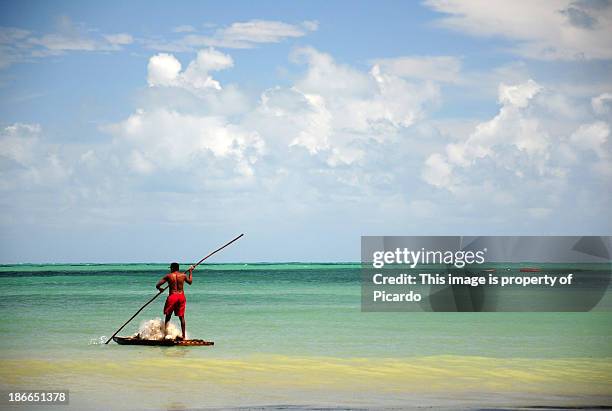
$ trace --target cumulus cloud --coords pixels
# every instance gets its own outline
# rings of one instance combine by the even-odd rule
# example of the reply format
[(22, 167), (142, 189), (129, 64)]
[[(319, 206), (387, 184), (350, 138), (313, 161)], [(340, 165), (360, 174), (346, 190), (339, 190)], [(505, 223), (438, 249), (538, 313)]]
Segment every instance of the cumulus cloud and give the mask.
[(530, 80), (523, 84), (511, 85), (500, 84), (499, 89), (499, 102), (503, 105), (511, 106), (519, 108), (525, 108), (533, 97), (542, 90), (542, 87), (538, 85), (535, 81)]
[(390, 74), (400, 77), (429, 80), (447, 83), (455, 83), (460, 80), (461, 62), (459, 58), (452, 56), (406, 56), (402, 57), (381, 59), (374, 60), (374, 64), (378, 65), (381, 69)]
[(583, 150), (590, 150), (597, 154), (602, 159), (608, 158), (610, 154), (606, 145), (610, 132), (610, 128), (608, 124), (602, 121), (598, 121), (591, 123), (582, 125), (572, 133), (569, 140), (577, 148)]
[(517, 1), (499, 3), (482, 0), (476, 1), (442, 0), (428, 0), (424, 3), (434, 10), (447, 15), (436, 22), (440, 26), (478, 36), (500, 36), (517, 42), (510, 48), (513, 52), (529, 58), (550, 60), (555, 59), (573, 60), (578, 59), (612, 59), (612, 44), (609, 40), (612, 36), (612, 5), (608, 2), (598, 2), (559, 0), (543, 2)]
[[(366, 194), (390, 184), (394, 177), (384, 167), (380, 170), (369, 156), (383, 157), (387, 145), (401, 146), (400, 135), (426, 116), (427, 107), (436, 105), (439, 94), (438, 86), (433, 81), (414, 81), (389, 73), (375, 64), (368, 70), (361, 70), (338, 62), (329, 55), (312, 48), (301, 48), (292, 53), (291, 60), (297, 64), (301, 72), (292, 85), (273, 87), (262, 92), (259, 99), (239, 104), (241, 109), (232, 113), (224, 111), (237, 100), (230, 95), (241, 92), (228, 86), (219, 90), (214, 87), (198, 88), (192, 72), (200, 73), (200, 80), (213, 71), (230, 67), (233, 63), (230, 56), (213, 49), (205, 49), (183, 70), (179, 61), (173, 55), (160, 53), (149, 59), (147, 97), (161, 91), (167, 92), (163, 98), (145, 98), (148, 108), (137, 111), (122, 121), (104, 128), (114, 136), (112, 152), (134, 179), (154, 178), (158, 184), (166, 178), (172, 179), (173, 190), (182, 185), (205, 187), (230, 184), (257, 186), (265, 190), (273, 190), (275, 196), (294, 198), (291, 207), (296, 207), (296, 199), (312, 196), (338, 185), (344, 188), (335, 192), (334, 197), (342, 198), (355, 190)], [(175, 104), (183, 91), (189, 91), (195, 100), (193, 104)], [(419, 151), (413, 147), (400, 161), (417, 156)], [(301, 182), (298, 189), (293, 181), (296, 177)], [(211, 103), (210, 98), (226, 103)]]
[(284, 142), (290, 146), (301, 146), (306, 148), (311, 154), (315, 154), (322, 150), (327, 150), (330, 146), (329, 139), (332, 132), (331, 119), (332, 115), (327, 109), (321, 96), (312, 94), (305, 94), (296, 89), (284, 89), (278, 87), (264, 91), (261, 97), (261, 104), (258, 110), (258, 115), (269, 118), (270, 124), (276, 119), (282, 124), (283, 132), (289, 138)]
[(158, 85), (174, 85), (178, 83), (178, 78), (182, 67), (180, 62), (172, 54), (160, 53), (149, 59), (147, 70), (148, 73), (147, 78), (148, 84), (152, 87)]
[(200, 116), (185, 114), (161, 108), (152, 112), (138, 111), (123, 121), (108, 128), (116, 137), (115, 144), (121, 148), (121, 152), (129, 153), (127, 160), (133, 170), (142, 174), (148, 174), (158, 170), (167, 171), (188, 169), (196, 164), (214, 160), (221, 160), (230, 165), (229, 169), (240, 175), (248, 177), (254, 174), (252, 166), (258, 161), (264, 151), (265, 145), (263, 140), (257, 133), (246, 130), (239, 125), (229, 123), (224, 118), (208, 116)]
[[(292, 61), (307, 65), (307, 70), (295, 83), (290, 93), (284, 93), (282, 101), (287, 107), (295, 107), (296, 113), (271, 105), (279, 99), (271, 99), (269, 95), (262, 99), (262, 115), (275, 115), (275, 121), (290, 123), (295, 127), (289, 145), (305, 147), (310, 153), (322, 156), (330, 166), (353, 164), (365, 156), (365, 146), (370, 142), (382, 143), (394, 138), (400, 130), (407, 128), (423, 117), (426, 105), (436, 104), (440, 89), (432, 82), (412, 83), (392, 73), (388, 73), (376, 63), (366, 72), (336, 62), (330, 55), (311, 48), (299, 48), (292, 53)], [(278, 91), (273, 91), (274, 96), (278, 97)]]
[(454, 190), (455, 186), (453, 179), (452, 167), (448, 160), (442, 155), (438, 153), (434, 153), (425, 160), (425, 167), (422, 173), (422, 178), (428, 183), (434, 186), (442, 188), (447, 188), (452, 191)]
[(592, 98), (591, 103), (593, 109), (596, 113), (601, 115), (609, 113), (612, 111), (612, 93), (603, 93), (598, 96)]
[(371, 91), (374, 85), (367, 74), (354, 69), (347, 65), (337, 63), (331, 55), (319, 51), (311, 47), (302, 47), (294, 50), (291, 55), (291, 60), (297, 64), (306, 64), (309, 70), (298, 81), (296, 85), (299, 88), (307, 92), (312, 91), (322, 94), (326, 94), (330, 95), (336, 93), (346, 96), (355, 96), (364, 95)]
[[(40, 145), (40, 131), (33, 130), (19, 146), (9, 140), (1, 146), (7, 162), (20, 171), (22, 181), (28, 173), (23, 173), (34, 164), (45, 164), (45, 176), (63, 168), (73, 185), (70, 195), (93, 199), (118, 190), (127, 193), (146, 191), (178, 193), (196, 191), (199, 197), (213, 193), (224, 198), (229, 207), (235, 191), (247, 190), (253, 196), (272, 196), (300, 218), (311, 212), (316, 202), (326, 214), (359, 198), (379, 199), (390, 194), (393, 202), (379, 207), (374, 200), (359, 203), (374, 213), (384, 208), (385, 213), (413, 213), (427, 219), (433, 215), (421, 209), (432, 204), (454, 204), (456, 213), (471, 214), (477, 209), (468, 207), (474, 197), (507, 211), (531, 196), (546, 195), (539, 203), (523, 207), (523, 215), (544, 219), (551, 216), (569, 182), (584, 172), (603, 181), (610, 175), (609, 146), (609, 124), (596, 116), (577, 125), (574, 119), (561, 125), (557, 114), (575, 103), (571, 99), (560, 105), (555, 94), (534, 80), (498, 85), (499, 112), (490, 119), (462, 124), (428, 119), (439, 103), (440, 84), (455, 81), (441, 72), (427, 76), (417, 61), (431, 62), (428, 57), (404, 57), (375, 61), (365, 70), (338, 61), (328, 54), (309, 47), (296, 49), (289, 58), (299, 69), (291, 84), (265, 89), (257, 99), (242, 99), (238, 86), (221, 86), (210, 74), (234, 66), (232, 57), (213, 48), (201, 49), (185, 68), (175, 56), (161, 52), (149, 58), (143, 108), (102, 129), (112, 135), (112, 144), (88, 149), (68, 157), (47, 148), (39, 152), (29, 147)], [(199, 212), (195, 206), (151, 213), (165, 221), (182, 221)], [(604, 97), (593, 100), (592, 115)], [(434, 214), (439, 215), (446, 206), (438, 205)], [(590, 158), (591, 167), (578, 167)], [(188, 95), (190, 104), (178, 103)], [(227, 110), (232, 104), (240, 109)], [(556, 121), (546, 121), (546, 114)], [(105, 216), (111, 211), (99, 210)]]
[[(589, 169), (601, 177), (606, 178), (609, 148), (608, 139), (610, 132), (609, 125), (601, 120), (580, 125), (571, 132), (557, 127), (558, 119), (554, 118), (548, 123), (544, 114), (549, 109), (547, 97), (554, 96), (533, 80), (524, 83), (499, 86), (498, 100), (501, 106), (498, 114), (488, 121), (480, 122), (465, 139), (447, 144), (442, 152), (432, 153), (424, 162), (421, 175), (424, 181), (436, 187), (446, 189), (459, 196), (474, 192), (480, 187), (480, 193), (487, 191), (492, 197), (499, 194), (494, 182), (502, 186), (501, 181), (520, 181), (524, 191), (546, 193), (560, 192), (570, 178), (574, 178)], [(588, 153), (595, 153), (596, 159), (589, 158)], [(547, 215), (540, 210), (536, 214), (540, 216)]]
[(61, 159), (54, 147), (43, 143), (41, 139), (42, 129), (39, 124), (30, 124), (16, 123), (0, 129), (0, 188), (5, 190), (19, 188), (28, 189), (34, 186), (52, 186), (63, 181), (72, 174), (72, 169), (65, 161)]
[(194, 59), (182, 73), (181, 71), (182, 65), (172, 54), (160, 53), (154, 56), (149, 59), (147, 80), (150, 87), (161, 86), (180, 87), (191, 90), (214, 89), (221, 90), (221, 86), (219, 82), (213, 79), (208, 72), (222, 70), (233, 66), (233, 61), (231, 57), (212, 48), (198, 51), (195, 61)]
[[(573, 94), (554, 87), (565, 66), (508, 60), (497, 70), (479, 64), (481, 56), (404, 55), (368, 60), (365, 67), (311, 47), (296, 47), (289, 57), (290, 64), (276, 72), (262, 60), (270, 86), (263, 90), (243, 76), (232, 79), (234, 61), (227, 48), (257, 48), (264, 44), (291, 43), (319, 28), (315, 20), (292, 24), (275, 21), (251, 20), (223, 26), (176, 27), (165, 39), (133, 37), (129, 34), (101, 32), (72, 22), (49, 33), (10, 28), (0, 29), (0, 66), (44, 55), (146, 46), (160, 49), (147, 57), (146, 87), (137, 89), (134, 107), (92, 139), (78, 141), (72, 128), (64, 136), (55, 125), (52, 135), (35, 124), (13, 124), (0, 129), (0, 187), (5, 199), (0, 221), (26, 221), (85, 228), (130, 222), (134, 232), (156, 232), (166, 225), (171, 233), (184, 224), (201, 224), (211, 237), (233, 228), (259, 234), (276, 228), (276, 239), (286, 237), (287, 228), (311, 233), (298, 238), (320, 259), (320, 226), (357, 238), (365, 232), (444, 233), (466, 229), (538, 233), (542, 229), (558, 229), (560, 219), (572, 230), (599, 229), (599, 219), (609, 209), (612, 172), (610, 132), (610, 88), (601, 81)], [(550, 3), (530, 3), (529, 14), (521, 3), (494, 7), (512, 12), (496, 13), (487, 2), (479, 11), (461, 3), (448, 17), (463, 22), (458, 27), (444, 19), (441, 24), (478, 35), (504, 36), (516, 54), (545, 58), (599, 58), (608, 50), (589, 38), (603, 34), (606, 6), (596, 13), (583, 3), (562, 3), (549, 21)], [(601, 80), (601, 62), (588, 62), (571, 76), (593, 69), (595, 82)], [(530, 22), (514, 32), (512, 11)], [(169, 252), (165, 242), (148, 257)], [(498, 101), (494, 114), (471, 118), (487, 111)], [(553, 37), (549, 27), (562, 21)], [(183, 242), (171, 252), (185, 252)], [(277, 83), (274, 76), (283, 69), (283, 76)], [(532, 69), (541, 74), (536, 83)], [(476, 105), (471, 94), (480, 94)], [(172, 236), (141, 236), (150, 239)], [(21, 202), (8, 204), (16, 196)], [(533, 218), (547, 223), (533, 224)], [(339, 258), (336, 250), (329, 257)]]
[(429, 156), (425, 163), (422, 175), (423, 179), (433, 185), (457, 191), (460, 178), (457, 174), (457, 169), (462, 170), (470, 169), (477, 161), (489, 158), (493, 160), (497, 165), (505, 168), (520, 177), (525, 176), (525, 164), (535, 165), (536, 174), (542, 174), (548, 171), (543, 165), (542, 160), (546, 158), (547, 149), (550, 144), (550, 138), (547, 132), (541, 129), (537, 119), (529, 116), (524, 110), (541, 88), (535, 81), (530, 80), (526, 83), (515, 85), (500, 85), (499, 92), (500, 112), (491, 120), (478, 124), (466, 140), (458, 143), (451, 143), (446, 146), (444, 154), (436, 153)]
[[(231, 180), (235, 184), (242, 184), (253, 179), (256, 174), (256, 166), (266, 151), (266, 143), (257, 130), (243, 125), (240, 120), (240, 114), (247, 109), (245, 98), (235, 86), (222, 87), (209, 73), (232, 67), (234, 63), (230, 56), (212, 48), (200, 50), (184, 70), (179, 60), (171, 54), (160, 53), (151, 57), (148, 64), (147, 81), (150, 86), (143, 100), (146, 108), (139, 109), (122, 121), (102, 128), (114, 136), (111, 152), (133, 176), (155, 176), (157, 182), (182, 176), (183, 184), (201, 187), (218, 184), (221, 179)], [(192, 97), (186, 99), (185, 93)]]
[(26, 166), (34, 162), (34, 152), (41, 130), (40, 124), (30, 124), (16, 123), (2, 129), (0, 141), (0, 153), (5, 159), (9, 159), (23, 166)]

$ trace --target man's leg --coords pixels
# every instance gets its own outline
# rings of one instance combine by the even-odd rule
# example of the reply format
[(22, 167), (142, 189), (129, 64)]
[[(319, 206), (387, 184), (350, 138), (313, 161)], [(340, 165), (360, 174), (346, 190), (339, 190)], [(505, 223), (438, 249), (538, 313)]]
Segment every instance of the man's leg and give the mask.
[(184, 341), (186, 338), (186, 324), (185, 317), (183, 316), (179, 316), (180, 321), (181, 325), (182, 335)]
[(165, 318), (164, 333), (164, 339), (167, 333), (167, 329), (169, 321), (170, 323), (172, 313), (168, 313), (170, 314), (166, 314)]

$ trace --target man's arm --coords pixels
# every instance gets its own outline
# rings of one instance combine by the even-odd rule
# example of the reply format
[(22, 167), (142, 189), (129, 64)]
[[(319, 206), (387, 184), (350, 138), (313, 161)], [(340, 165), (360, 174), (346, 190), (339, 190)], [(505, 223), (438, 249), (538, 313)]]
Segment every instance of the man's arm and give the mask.
[(185, 280), (190, 286), (192, 283), (192, 275), (194, 267), (195, 266), (190, 266), (188, 270), (189, 274), (187, 275), (186, 276)]
[(156, 288), (160, 291), (162, 291), (162, 285), (166, 283), (168, 281), (167, 279), (167, 275), (160, 279), (156, 285)]

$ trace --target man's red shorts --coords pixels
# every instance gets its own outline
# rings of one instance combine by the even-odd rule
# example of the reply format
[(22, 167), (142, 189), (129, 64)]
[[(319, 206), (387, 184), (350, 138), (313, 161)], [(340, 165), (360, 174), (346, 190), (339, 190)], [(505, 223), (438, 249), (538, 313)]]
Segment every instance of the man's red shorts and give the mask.
[(166, 316), (174, 312), (175, 315), (180, 316), (184, 316), (186, 304), (186, 299), (184, 293), (173, 293), (168, 296), (165, 303), (164, 309), (163, 311)]

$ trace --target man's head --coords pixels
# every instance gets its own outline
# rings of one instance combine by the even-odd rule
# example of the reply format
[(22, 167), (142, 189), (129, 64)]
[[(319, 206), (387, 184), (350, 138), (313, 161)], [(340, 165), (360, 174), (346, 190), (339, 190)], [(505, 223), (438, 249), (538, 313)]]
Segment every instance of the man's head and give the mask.
[(170, 268), (171, 272), (174, 272), (179, 270), (179, 264), (175, 262), (173, 262), (172, 264), (171, 262)]

